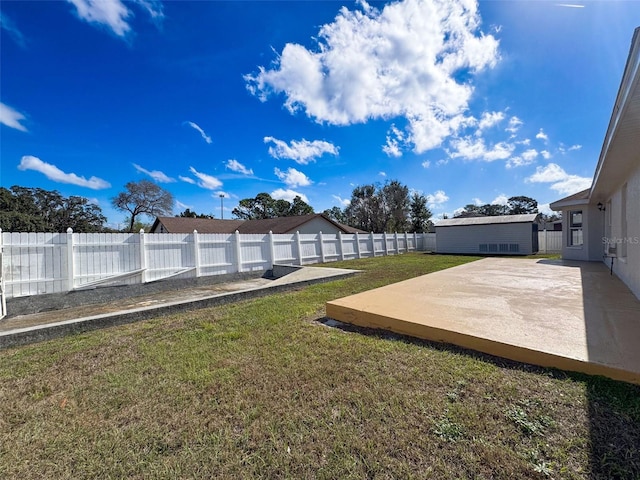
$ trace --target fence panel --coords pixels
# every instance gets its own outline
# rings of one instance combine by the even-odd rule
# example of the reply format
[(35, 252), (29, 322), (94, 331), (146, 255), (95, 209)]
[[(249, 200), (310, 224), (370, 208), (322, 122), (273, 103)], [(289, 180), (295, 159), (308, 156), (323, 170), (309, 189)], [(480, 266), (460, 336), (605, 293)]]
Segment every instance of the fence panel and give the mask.
[(543, 231), (539, 231), (538, 233), (539, 253), (561, 253), (562, 249), (563, 231), (551, 231), (545, 230)]
[(234, 239), (234, 234), (198, 234), (198, 242), (200, 265), (200, 271), (202, 276), (225, 274), (231, 273), (238, 270), (235, 264), (234, 245), (233, 241)]
[(295, 234), (279, 234), (274, 236), (274, 263), (291, 264), (295, 264), (298, 260), (298, 255)]
[(323, 234), (322, 236), (324, 256), (324, 262), (330, 262), (339, 260), (340, 254), (340, 248), (338, 236), (337, 234)]
[(354, 259), (358, 258), (356, 234), (342, 234), (342, 254), (344, 260)]
[(422, 235), (422, 243), (419, 249), (423, 251), (429, 251), (433, 252), (436, 251), (436, 233), (427, 233)]

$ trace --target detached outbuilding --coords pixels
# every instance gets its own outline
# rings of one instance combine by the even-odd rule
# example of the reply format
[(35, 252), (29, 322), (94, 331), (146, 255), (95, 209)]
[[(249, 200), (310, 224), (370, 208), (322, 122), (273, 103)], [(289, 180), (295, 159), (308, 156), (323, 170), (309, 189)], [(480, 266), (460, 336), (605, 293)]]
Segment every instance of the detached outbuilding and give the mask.
[(523, 214), (517, 215), (474, 217), (457, 218), (441, 220), (435, 225), (436, 235), (436, 253), (464, 254), (517, 255), (529, 255), (538, 252), (538, 214)]

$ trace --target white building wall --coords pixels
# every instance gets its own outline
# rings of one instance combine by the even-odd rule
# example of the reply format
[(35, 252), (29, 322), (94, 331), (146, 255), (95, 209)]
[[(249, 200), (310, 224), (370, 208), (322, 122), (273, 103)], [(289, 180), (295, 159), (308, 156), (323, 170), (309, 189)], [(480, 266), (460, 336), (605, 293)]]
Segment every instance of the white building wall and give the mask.
[[(437, 240), (436, 253), (486, 254), (502, 254), (511, 255), (518, 254), (527, 255), (532, 254), (532, 247), (533, 227), (531, 223), (513, 223), (509, 224), (467, 225), (440, 227), (436, 226), (436, 234)], [(480, 244), (518, 244), (519, 252), (490, 251), (486, 252), (480, 250)]]
[[(300, 234), (316, 234), (320, 232), (330, 234), (336, 234), (340, 231), (336, 226), (320, 217), (317, 217), (305, 223), (295, 230), (299, 231)], [(288, 233), (296, 233), (294, 231)]]
[[(622, 205), (622, 185), (615, 192), (609, 201), (611, 210), (610, 223), (610, 232), (608, 240), (616, 244), (618, 257), (614, 261), (614, 272), (630, 289), (640, 299), (640, 166), (627, 178), (626, 199), (626, 209)], [(625, 209), (626, 211), (626, 234), (622, 225), (623, 220), (622, 216)]]

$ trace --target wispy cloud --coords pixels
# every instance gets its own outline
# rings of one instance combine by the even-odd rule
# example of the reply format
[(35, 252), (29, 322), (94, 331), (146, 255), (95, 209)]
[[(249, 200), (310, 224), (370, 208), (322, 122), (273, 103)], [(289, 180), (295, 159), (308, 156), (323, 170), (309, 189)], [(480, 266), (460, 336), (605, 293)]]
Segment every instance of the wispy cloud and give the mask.
[(293, 140), (288, 144), (284, 141), (268, 136), (263, 138), (265, 143), (274, 143), (268, 149), (269, 154), (274, 158), (279, 159), (290, 159), (299, 164), (306, 165), (325, 154), (338, 155), (339, 148), (329, 142), (320, 140), (309, 141), (305, 139), (299, 141)]
[(503, 205), (503, 206), (508, 204), (508, 197), (504, 194), (500, 194), (490, 203), (493, 205)]
[(221, 187), (223, 184), (220, 180), (213, 176), (203, 173), (197, 171), (194, 167), (190, 167), (190, 171), (198, 180), (196, 184), (202, 188), (211, 190), (215, 190)]
[(201, 137), (204, 139), (207, 144), (211, 144), (213, 142), (212, 141), (211, 137), (207, 135), (203, 129), (197, 124), (193, 122), (189, 121), (188, 120), (185, 124), (191, 127), (200, 133)]
[(536, 183), (551, 183), (550, 188), (560, 194), (570, 195), (586, 189), (590, 187), (592, 182), (591, 178), (568, 174), (562, 167), (554, 163), (550, 163), (543, 167), (538, 167), (535, 173), (526, 179), (527, 182)]
[(22, 157), (20, 163), (17, 168), (22, 171), (31, 170), (44, 174), (49, 179), (59, 183), (70, 184), (97, 190), (111, 187), (110, 183), (97, 177), (93, 176), (87, 180), (85, 177), (79, 176), (74, 173), (66, 173), (54, 165), (47, 163), (36, 157), (27, 155)]
[(168, 176), (161, 171), (156, 170), (150, 171), (144, 168), (139, 165), (134, 163), (133, 165), (136, 170), (149, 176), (159, 183), (172, 183), (176, 181), (175, 179)]
[(6, 126), (25, 132), (29, 131), (27, 129), (21, 122), (27, 118), (24, 115), (5, 104), (0, 102), (0, 122)]
[(512, 116), (514, 117), (511, 117), (505, 130), (513, 135), (515, 135), (520, 128), (523, 124), (523, 121), (518, 118), (517, 116)]
[[(134, 13), (120, 0), (66, 0), (76, 7), (76, 13), (79, 18), (89, 23), (105, 27), (112, 31), (114, 34), (120, 37), (126, 37), (131, 31), (131, 27), (127, 19), (134, 17)], [(163, 6), (161, 2), (157, 0), (135, 0), (132, 4), (137, 5), (149, 15), (154, 23), (160, 24), (164, 17)]]
[(350, 205), (351, 202), (350, 199), (344, 199), (337, 195), (332, 195), (332, 199), (333, 197), (342, 207), (346, 207)]
[(488, 148), (484, 143), (484, 139), (475, 137), (465, 137), (450, 141), (450, 145), (454, 149), (448, 152), (451, 158), (461, 158), (465, 160), (482, 160), (490, 162), (498, 160), (507, 160), (515, 149), (515, 145), (505, 142), (500, 142), (493, 145)]
[[(281, 94), (285, 96), (284, 106), (292, 113), (302, 111), (312, 120), (320, 124), (348, 125), (376, 120), (403, 117), (406, 121), (406, 146), (418, 153), (441, 146), (442, 142), (469, 119), (465, 116), (474, 89), (469, 81), (459, 81), (459, 72), (464, 71), (471, 79), (473, 74), (496, 65), (499, 58), (498, 41), (493, 35), (479, 31), (480, 19), (477, 2), (445, 2), (427, 0), (392, 2), (379, 9), (358, 1), (355, 11), (343, 7), (333, 22), (322, 26), (315, 37), (316, 47), (309, 49), (299, 44), (287, 43), (270, 68), (260, 67), (257, 73), (244, 76), (247, 88), (263, 102), (273, 95)], [(403, 145), (390, 136), (384, 152), (397, 157)]]
[(225, 167), (235, 172), (240, 173), (244, 175), (253, 175), (253, 170), (247, 168), (242, 164), (236, 160), (234, 159), (227, 160)]
[(554, 5), (558, 7), (573, 8), (584, 8), (585, 6), (586, 5), (574, 4), (556, 4)]
[(191, 184), (196, 184), (196, 182), (193, 178), (184, 176), (180, 176), (177, 178), (182, 181)]
[(309, 203), (308, 198), (303, 194), (290, 189), (284, 189), (280, 188), (275, 190), (271, 193), (272, 198), (277, 199), (275, 200), (282, 199), (292, 202), (296, 196), (299, 196), (305, 203)]
[(402, 150), (403, 146), (406, 142), (405, 134), (394, 125), (392, 125), (387, 133), (386, 142), (381, 149), (390, 157), (400, 158), (403, 154)]
[(544, 132), (542, 128), (541, 127), (539, 131), (536, 135), (536, 138), (541, 140), (545, 142), (545, 144), (548, 140), (548, 135)]
[(287, 171), (282, 171), (276, 167), (274, 170), (275, 175), (288, 186), (293, 188), (303, 186), (308, 186), (313, 183), (304, 173), (297, 170), (293, 168), (288, 168)]
[(7, 15), (0, 11), (0, 28), (5, 31), (6, 31), (10, 38), (19, 46), (24, 49), (27, 45), (26, 44), (25, 37), (15, 24)]

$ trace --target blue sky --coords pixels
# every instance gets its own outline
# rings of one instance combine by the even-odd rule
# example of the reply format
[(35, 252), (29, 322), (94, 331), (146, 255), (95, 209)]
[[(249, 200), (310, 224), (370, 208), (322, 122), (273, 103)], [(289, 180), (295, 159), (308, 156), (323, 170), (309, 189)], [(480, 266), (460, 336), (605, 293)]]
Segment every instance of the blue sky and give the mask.
[(125, 215), (112, 209), (109, 202), (130, 181), (152, 179), (176, 197), (175, 214), (187, 209), (221, 216), (219, 195), (224, 194), (224, 218), (228, 218), (239, 200), (263, 192), (290, 200), (298, 193), (319, 212), (334, 206), (344, 207), (356, 185), (397, 180), (428, 197), (434, 217), (451, 214), (468, 203), (501, 203), (511, 196), (524, 195), (536, 198), (545, 212), (545, 204), (590, 186), (627, 57), (634, 28), (640, 25), (640, 2), (453, 1), (407, 0), (400, 2), (287, 1), (272, 2), (71, 0), (48, 2), (7, 1), (1, 2), (0, 144), (2, 186), (38, 187), (87, 198), (99, 205), (113, 226), (123, 222)]

